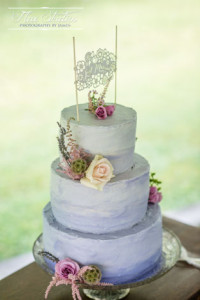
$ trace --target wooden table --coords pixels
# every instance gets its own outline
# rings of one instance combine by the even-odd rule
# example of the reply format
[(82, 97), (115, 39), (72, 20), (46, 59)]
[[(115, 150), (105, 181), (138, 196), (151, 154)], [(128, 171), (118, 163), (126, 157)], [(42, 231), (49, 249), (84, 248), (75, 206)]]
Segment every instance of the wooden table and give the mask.
[[(126, 298), (128, 300), (136, 299), (141, 300), (175, 300), (196, 299), (200, 300), (200, 270), (197, 269), (184, 263), (179, 262), (174, 268), (161, 278), (151, 283), (141, 287), (134, 288)], [(35, 262), (29, 265), (0, 281), (0, 300), (37, 300), (44, 299), (44, 293), (51, 277), (42, 270)], [(197, 254), (200, 258), (200, 228), (193, 227), (165, 217), (163, 219), (164, 225), (175, 232), (180, 239), (183, 245), (190, 251)], [(65, 299), (72, 300), (70, 287), (60, 286), (51, 290), (48, 299), (51, 300), (67, 300)], [(83, 300), (88, 298), (81, 293)]]

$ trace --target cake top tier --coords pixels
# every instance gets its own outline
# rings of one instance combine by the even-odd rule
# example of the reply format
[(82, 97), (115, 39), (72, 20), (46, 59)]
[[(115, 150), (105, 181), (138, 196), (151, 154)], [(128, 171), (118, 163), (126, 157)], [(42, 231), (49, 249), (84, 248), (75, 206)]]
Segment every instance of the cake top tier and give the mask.
[[(80, 122), (74, 121), (70, 121), (79, 125), (90, 126), (119, 126), (126, 123), (131, 122), (137, 118), (136, 111), (131, 108), (123, 106), (123, 105), (116, 104), (116, 106), (114, 114), (110, 117), (109, 117), (104, 120), (100, 120), (93, 114), (86, 110), (89, 108), (87, 103), (83, 104), (80, 104), (79, 106)], [(76, 106), (74, 105), (63, 109), (61, 113), (61, 118), (66, 120), (70, 118), (70, 117), (74, 117), (76, 120)]]
[(72, 134), (72, 138), (75, 139), (77, 144), (86, 151), (93, 155), (101, 155), (109, 160), (113, 167), (115, 175), (124, 172), (128, 169), (133, 166), (133, 156), (135, 145), (135, 138), (137, 118), (137, 114), (133, 109), (117, 104), (114, 112), (112, 116), (110, 116), (103, 120), (99, 120), (95, 115), (88, 111), (88, 104), (79, 105), (80, 122), (76, 121), (76, 106), (75, 105), (64, 109), (61, 113), (61, 126), (66, 128), (68, 120), (73, 116), (75, 119), (70, 121), (70, 126)]

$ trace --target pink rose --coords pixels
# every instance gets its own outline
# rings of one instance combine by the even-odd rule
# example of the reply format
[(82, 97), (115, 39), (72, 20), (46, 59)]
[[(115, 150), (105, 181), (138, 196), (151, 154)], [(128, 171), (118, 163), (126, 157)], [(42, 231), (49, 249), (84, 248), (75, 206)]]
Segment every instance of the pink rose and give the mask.
[(150, 186), (150, 192), (149, 190), (150, 195), (156, 194), (157, 192), (157, 187), (155, 186)]
[(112, 177), (112, 172), (111, 165), (108, 164), (106, 160), (105, 162), (103, 161), (107, 159), (103, 159), (101, 160), (100, 160), (98, 164), (94, 167), (93, 172), (93, 176), (94, 180), (101, 182), (102, 182), (110, 180), (111, 175)]
[(162, 194), (160, 191), (159, 193), (156, 186), (150, 186), (149, 195), (149, 197), (148, 202), (153, 203), (159, 203), (162, 199)]
[(107, 117), (107, 112), (105, 107), (101, 106), (100, 106), (96, 109), (95, 113), (99, 120), (100, 119), (106, 119)]
[(69, 274), (75, 275), (79, 272), (80, 268), (78, 264), (74, 261), (69, 258), (65, 258), (67, 259), (61, 260), (55, 265), (55, 271), (58, 276), (63, 279), (67, 279)]
[(91, 163), (85, 174), (85, 177), (81, 179), (81, 184), (84, 184), (85, 186), (94, 188), (101, 191), (106, 183), (109, 181), (114, 177), (113, 172), (113, 168), (111, 164), (107, 159), (100, 155), (96, 155), (92, 162)]
[(158, 199), (158, 194), (153, 194), (149, 196), (149, 202), (152, 203), (158, 203), (159, 202)]
[(157, 196), (158, 194), (158, 201), (159, 203), (162, 199), (162, 193), (160, 192), (158, 192)]
[(113, 105), (108, 105), (110, 106), (106, 106), (106, 111), (108, 116), (110, 116), (114, 113), (115, 109), (115, 106)]

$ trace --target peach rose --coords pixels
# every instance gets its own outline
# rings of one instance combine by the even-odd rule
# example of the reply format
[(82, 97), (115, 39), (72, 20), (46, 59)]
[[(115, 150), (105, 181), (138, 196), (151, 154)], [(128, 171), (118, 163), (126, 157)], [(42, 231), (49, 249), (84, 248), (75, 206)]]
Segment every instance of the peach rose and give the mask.
[(96, 155), (92, 162), (91, 163), (88, 169), (86, 170), (85, 177), (80, 180), (81, 184), (85, 185), (85, 186), (94, 188), (98, 190), (102, 191), (102, 190), (104, 186), (110, 179), (114, 177), (113, 172), (113, 168), (111, 164), (107, 159), (100, 155)]

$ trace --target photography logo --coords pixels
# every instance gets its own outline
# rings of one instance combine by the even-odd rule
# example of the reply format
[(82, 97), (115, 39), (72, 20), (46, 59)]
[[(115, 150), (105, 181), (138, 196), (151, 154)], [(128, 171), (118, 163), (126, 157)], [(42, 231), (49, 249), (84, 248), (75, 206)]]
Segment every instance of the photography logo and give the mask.
[(81, 21), (81, 14), (84, 7), (7, 7), (11, 13), (11, 21), (10, 25), (8, 29), (11, 30), (58, 30), (62, 29), (69, 30), (82, 30)]

